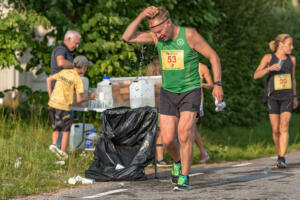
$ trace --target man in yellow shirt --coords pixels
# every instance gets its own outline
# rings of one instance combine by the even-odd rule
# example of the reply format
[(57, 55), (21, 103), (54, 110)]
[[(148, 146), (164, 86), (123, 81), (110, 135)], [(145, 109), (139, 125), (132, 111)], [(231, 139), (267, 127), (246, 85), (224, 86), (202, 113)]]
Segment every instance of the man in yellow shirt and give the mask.
[[(48, 92), (50, 99), (48, 103), (49, 107), (53, 131), (52, 136), (52, 143), (49, 147), (50, 151), (51, 151), (57, 154), (59, 158), (64, 159), (68, 158), (66, 151), (69, 139), (70, 128), (72, 124), (72, 121), (70, 117), (70, 112), (74, 97), (74, 91), (76, 94), (77, 104), (85, 101), (92, 100), (96, 98), (95, 92), (88, 97), (83, 97), (84, 89), (82, 80), (80, 76), (84, 74), (88, 66), (90, 66), (93, 64), (84, 56), (78, 56), (73, 61), (74, 65), (74, 69), (65, 69), (60, 71), (60, 72), (50, 76), (47, 79), (47, 86)], [(63, 133), (61, 145), (61, 149), (57, 148), (57, 143), (60, 131), (64, 132)], [(51, 85), (53, 81), (57, 81), (52, 92)]]

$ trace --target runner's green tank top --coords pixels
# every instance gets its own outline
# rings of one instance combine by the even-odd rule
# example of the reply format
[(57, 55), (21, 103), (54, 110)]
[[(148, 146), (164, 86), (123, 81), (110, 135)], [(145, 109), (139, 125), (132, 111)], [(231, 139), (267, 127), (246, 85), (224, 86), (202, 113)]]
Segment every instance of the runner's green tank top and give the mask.
[(199, 64), (199, 60), (200, 56), (198, 52), (192, 49), (189, 45), (186, 38), (186, 28), (181, 26), (177, 37), (173, 40), (163, 41), (160, 38), (158, 41), (157, 46), (160, 62), (162, 74), (162, 86), (165, 90), (176, 93), (181, 93), (189, 91), (196, 88), (200, 88)]

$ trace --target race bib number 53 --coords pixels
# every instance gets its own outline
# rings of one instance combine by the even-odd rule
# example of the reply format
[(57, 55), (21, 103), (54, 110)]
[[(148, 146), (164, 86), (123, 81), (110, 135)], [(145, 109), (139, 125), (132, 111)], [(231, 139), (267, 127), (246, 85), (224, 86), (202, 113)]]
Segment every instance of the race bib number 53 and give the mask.
[(162, 69), (165, 70), (183, 70), (184, 68), (184, 50), (161, 50), (162, 65)]
[(289, 74), (279, 74), (274, 76), (274, 88), (275, 90), (292, 89), (291, 75)]

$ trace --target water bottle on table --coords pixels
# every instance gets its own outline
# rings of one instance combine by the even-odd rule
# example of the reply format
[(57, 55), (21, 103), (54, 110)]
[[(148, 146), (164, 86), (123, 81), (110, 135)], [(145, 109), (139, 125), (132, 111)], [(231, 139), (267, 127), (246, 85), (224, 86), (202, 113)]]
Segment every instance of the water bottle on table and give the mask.
[(101, 108), (112, 108), (113, 106), (112, 85), (111, 87), (110, 77), (104, 77), (102, 81), (97, 84), (97, 91), (99, 95), (98, 96), (100, 102)]

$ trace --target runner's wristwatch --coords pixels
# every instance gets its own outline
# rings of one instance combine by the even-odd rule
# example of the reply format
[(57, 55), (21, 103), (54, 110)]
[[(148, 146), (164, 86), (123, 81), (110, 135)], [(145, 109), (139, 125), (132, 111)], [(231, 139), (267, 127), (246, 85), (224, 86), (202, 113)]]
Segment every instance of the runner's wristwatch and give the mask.
[(218, 81), (214, 82), (214, 85), (222, 86), (222, 82), (221, 81)]

